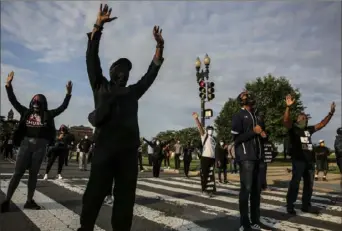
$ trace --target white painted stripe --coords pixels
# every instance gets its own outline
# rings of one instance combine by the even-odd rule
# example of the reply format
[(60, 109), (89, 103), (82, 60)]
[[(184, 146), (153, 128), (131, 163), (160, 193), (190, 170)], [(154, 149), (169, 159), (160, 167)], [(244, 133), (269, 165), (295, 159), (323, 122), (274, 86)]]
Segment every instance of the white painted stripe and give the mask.
[[(317, 220), (321, 220), (334, 223), (341, 224), (342, 222), (342, 218), (340, 217), (335, 216), (327, 214), (322, 214), (316, 215), (308, 213), (304, 213), (301, 211), (297, 211), (297, 216), (305, 217)], [(179, 182), (176, 182), (169, 179), (165, 180), (156, 178), (151, 178), (147, 179), (144, 179), (151, 182), (156, 182), (174, 185), (175, 186), (182, 186), (190, 188), (199, 189), (200, 191), (201, 187), (202, 186), (198, 185), (191, 185)], [(282, 207), (274, 205), (263, 203), (261, 203), (260, 206), (261, 209), (275, 211), (283, 213), (287, 213), (286, 208), (282, 206)], [(223, 201), (230, 203), (235, 203), (239, 204), (238, 199), (232, 198), (225, 196), (215, 196), (215, 197), (211, 199)], [(186, 190), (187, 192), (184, 191), (184, 193), (192, 194), (197, 193), (189, 190)], [(142, 183), (141, 181), (139, 184)], [(181, 189), (176, 189), (179, 190)]]
[[(12, 173), (0, 173), (0, 176), (11, 176), (14, 174)], [(28, 173), (24, 173), (24, 176), (28, 176), (29, 174)]]
[[(148, 207), (135, 204), (134, 209), (134, 216), (142, 217), (155, 223), (157, 223), (178, 231), (189, 231), (187, 230), (196, 231), (210, 231), (207, 229), (203, 228), (192, 222), (187, 220), (175, 217), (167, 216), (162, 212), (148, 208)], [(84, 188), (71, 185), (71, 184), (67, 183), (67, 181), (52, 180), (49, 182), (52, 182), (57, 185), (64, 188), (77, 193), (82, 194), (84, 193)]]
[[(198, 202), (187, 200), (181, 198), (177, 198), (157, 193), (139, 189), (136, 190), (136, 195), (141, 197), (153, 199), (158, 199), (170, 203), (183, 206), (192, 205), (202, 207), (206, 210), (202, 210), (200, 211), (209, 214), (219, 213), (223, 213), (226, 215), (239, 218), (240, 216), (239, 211), (216, 206), (214, 206)], [(302, 224), (294, 223), (286, 221), (277, 220), (272, 218), (266, 217), (261, 216), (261, 222), (265, 225), (271, 228), (278, 229), (276, 230), (293, 231), (303, 230), (308, 231), (330, 231), (325, 229), (319, 229), (319, 228)], [(154, 183), (153, 188), (169, 190), (169, 191), (180, 192), (175, 189), (170, 190), (170, 188), (162, 185), (155, 185)], [(76, 188), (84, 189), (85, 185), (72, 186)], [(150, 183), (138, 181), (138, 185), (142, 183), (143, 184), (150, 184)], [(87, 181), (87, 178), (82, 178), (82, 180)], [(193, 193), (190, 194), (193, 195)]]
[[(234, 195), (238, 195), (239, 193), (240, 187), (238, 186), (226, 184), (226, 185), (219, 184), (218, 186), (217, 188), (222, 192), (227, 193)], [(279, 197), (267, 195), (261, 195), (261, 198), (268, 200), (272, 200), (284, 203), (286, 203), (286, 198), (285, 200), (286, 193), (282, 192), (273, 191), (269, 191), (266, 193), (283, 196), (285, 197)], [(312, 202), (312, 205), (325, 210), (342, 212), (342, 207), (340, 206), (334, 206), (326, 204)], [(180, 178), (172, 178), (178, 181), (191, 183), (192, 184), (199, 184), (199, 182), (198, 181), (179, 177)], [(332, 203), (332, 200), (328, 199), (329, 198), (315, 197), (313, 195), (312, 199), (323, 201), (330, 203)], [(301, 204), (301, 203), (298, 199), (296, 203), (297, 204)], [(221, 190), (218, 187), (224, 188), (227, 190)]]
[[(20, 182), (18, 187), (12, 198), (12, 202), (18, 206), (23, 212), (41, 231), (46, 231), (57, 230), (69, 231), (73, 231), (80, 227), (79, 220), (80, 220), (79, 215), (70, 210), (43, 194), (38, 191), (35, 192), (35, 201), (43, 208), (40, 210), (29, 210), (22, 208), (27, 199), (27, 185), (21, 182)], [(1, 186), (1, 191), (7, 193), (8, 186), (9, 182), (8, 180), (3, 180)], [(106, 231), (96, 226), (94, 230), (101, 231)]]

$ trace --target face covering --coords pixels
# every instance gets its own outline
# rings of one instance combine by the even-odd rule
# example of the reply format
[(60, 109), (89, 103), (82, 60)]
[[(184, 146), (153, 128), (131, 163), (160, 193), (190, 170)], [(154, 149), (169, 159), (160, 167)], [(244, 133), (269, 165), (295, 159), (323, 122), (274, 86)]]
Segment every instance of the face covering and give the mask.
[(209, 129), (211, 130), (207, 130), (208, 135), (210, 135), (210, 137), (213, 133), (213, 130)]
[(156, 144), (159, 145), (160, 143), (160, 141), (156, 141)]
[(307, 121), (306, 120), (303, 120), (296, 122), (296, 126), (301, 129), (304, 129), (307, 125)]
[(220, 145), (223, 146), (224, 144), (224, 142), (220, 142)]

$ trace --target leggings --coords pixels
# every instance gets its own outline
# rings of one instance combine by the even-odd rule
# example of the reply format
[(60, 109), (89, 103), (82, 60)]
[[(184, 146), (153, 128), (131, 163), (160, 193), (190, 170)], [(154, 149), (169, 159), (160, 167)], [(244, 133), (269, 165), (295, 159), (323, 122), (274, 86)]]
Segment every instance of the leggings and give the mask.
[(57, 151), (52, 151), (51, 155), (48, 160), (48, 163), (46, 169), (46, 174), (48, 174), (51, 169), (52, 166), (57, 158), (58, 156), (58, 169), (57, 174), (61, 174), (65, 160), (65, 156), (68, 154), (69, 150), (55, 150)]

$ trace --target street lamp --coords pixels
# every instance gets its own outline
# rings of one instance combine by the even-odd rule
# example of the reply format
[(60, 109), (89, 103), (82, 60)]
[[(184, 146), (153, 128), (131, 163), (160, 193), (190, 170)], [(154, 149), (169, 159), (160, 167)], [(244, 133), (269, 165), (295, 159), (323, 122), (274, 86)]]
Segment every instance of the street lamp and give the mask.
[(205, 68), (201, 70), (201, 61), (199, 57), (197, 57), (195, 62), (196, 74), (197, 82), (199, 85), (199, 94), (201, 102), (201, 123), (204, 128), (205, 126), (205, 119), (208, 118), (212, 117), (212, 109), (205, 109), (205, 103), (206, 101), (210, 101), (215, 98), (214, 91), (214, 83), (212, 82), (208, 82), (209, 78), (209, 68), (211, 60), (207, 53), (206, 54), (203, 61)]

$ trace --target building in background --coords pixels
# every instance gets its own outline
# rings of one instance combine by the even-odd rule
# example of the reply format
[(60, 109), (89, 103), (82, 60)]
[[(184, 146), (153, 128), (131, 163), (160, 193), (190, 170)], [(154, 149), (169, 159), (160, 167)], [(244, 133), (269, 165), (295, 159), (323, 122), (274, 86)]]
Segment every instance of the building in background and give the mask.
[(69, 127), (69, 132), (75, 136), (75, 138), (76, 142), (77, 142), (85, 136), (87, 135), (90, 138), (88, 139), (92, 139), (93, 135), (93, 128), (81, 125), (79, 126), (73, 126)]

